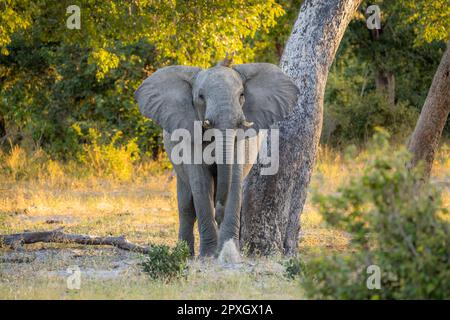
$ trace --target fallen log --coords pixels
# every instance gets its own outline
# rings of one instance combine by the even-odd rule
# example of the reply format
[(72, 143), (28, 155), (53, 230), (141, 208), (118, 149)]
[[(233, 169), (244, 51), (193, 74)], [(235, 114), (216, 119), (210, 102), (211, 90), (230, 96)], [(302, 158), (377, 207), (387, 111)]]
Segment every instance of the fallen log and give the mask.
[(0, 235), (0, 247), (3, 246), (9, 247), (15, 249), (25, 244), (31, 244), (40, 242), (47, 243), (72, 243), (86, 245), (110, 245), (121, 249), (145, 254), (149, 252), (150, 247), (141, 246), (130, 242), (123, 236), (119, 236), (115, 237), (111, 236), (104, 237), (79, 234), (63, 233), (63, 227), (50, 231), (44, 231), (28, 232), (6, 235)]
[(35, 260), (35, 257), (26, 257), (14, 256), (12, 257), (0, 257), (0, 263), (29, 263)]

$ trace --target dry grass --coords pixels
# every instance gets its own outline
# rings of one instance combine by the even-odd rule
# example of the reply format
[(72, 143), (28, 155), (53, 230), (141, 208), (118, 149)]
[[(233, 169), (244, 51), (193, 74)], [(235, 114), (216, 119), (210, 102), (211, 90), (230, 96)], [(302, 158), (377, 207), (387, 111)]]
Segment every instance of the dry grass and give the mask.
[[(126, 181), (109, 177), (99, 177), (94, 174), (79, 174), (80, 169), (75, 170), (74, 164), (63, 165), (48, 160), (40, 162), (27, 159), (21, 150), (17, 149), (10, 154), (1, 156), (12, 169), (0, 176), (0, 234), (19, 232), (26, 230), (46, 230), (62, 226), (69, 232), (97, 235), (126, 235), (129, 240), (140, 244), (159, 243), (174, 245), (177, 239), (177, 209), (174, 180), (168, 182), (169, 172), (161, 170), (155, 162), (134, 166), (135, 173)], [(74, 245), (36, 244), (27, 246), (25, 252), (14, 252), (1, 248), (0, 255), (10, 258), (15, 256), (28, 257), (32, 262), (18, 263), (0, 263), (0, 299), (42, 299), (130, 298), (171, 299), (259, 299), (281, 299), (304, 298), (298, 282), (285, 280), (279, 258), (248, 260), (234, 268), (220, 267), (215, 261), (192, 262), (188, 278), (167, 284), (149, 279), (139, 268), (140, 256), (112, 248), (83, 247)], [(334, 192), (339, 185), (360, 172), (365, 164), (357, 158), (345, 162), (341, 155), (326, 149), (322, 149), (310, 189), (326, 193)], [(346, 250), (348, 237), (340, 231), (332, 230), (324, 224), (315, 207), (308, 200), (303, 213), (300, 250)], [(445, 146), (437, 156), (432, 179), (443, 188), (445, 206), (450, 207), (450, 152)], [(81, 290), (67, 290), (67, 266), (78, 265), (82, 272)], [(31, 165), (35, 166), (35, 173), (22, 173)]]

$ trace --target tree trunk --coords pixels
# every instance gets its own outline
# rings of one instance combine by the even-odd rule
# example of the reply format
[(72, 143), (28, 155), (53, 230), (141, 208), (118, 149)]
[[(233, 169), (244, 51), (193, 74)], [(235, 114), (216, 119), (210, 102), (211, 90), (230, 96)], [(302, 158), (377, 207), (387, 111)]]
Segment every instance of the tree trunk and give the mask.
[[(393, 72), (386, 70), (381, 66), (379, 64), (375, 64), (375, 80), (376, 88), (377, 92), (386, 97), (390, 107), (394, 108), (395, 104), (395, 76)], [(380, 25), (380, 29), (375, 29), (369, 30), (373, 42), (382, 41), (384, 40), (380, 37), (383, 33), (384, 26)], [(381, 54), (385, 55), (389, 54), (385, 48), (381, 53)], [(372, 51), (374, 62), (375, 60), (375, 51)]]
[(288, 119), (280, 123), (279, 160), (279, 172), (274, 175), (259, 175), (261, 165), (255, 165), (244, 184), (243, 214), (241, 219), (241, 244), (252, 254), (261, 254), (265, 255), (280, 252), (289, 255), (294, 254), (298, 251), (299, 218), (304, 205), (315, 159), (322, 125), (324, 91), (329, 69), (345, 30), (362, 0), (331, 0), (325, 1), (305, 0), (286, 46), (280, 65), (284, 72), (292, 78), (300, 89), (300, 96), (296, 107)]
[(395, 77), (393, 73), (382, 69), (378, 69), (376, 72), (375, 80), (377, 92), (385, 96), (389, 104), (389, 106), (394, 107), (395, 103)]
[(435, 153), (438, 147), (440, 138), (448, 116), (450, 111), (450, 41), (438, 67), (414, 131), (410, 140), (408, 149), (414, 155), (409, 167), (415, 167), (419, 161), (423, 160), (425, 165), (424, 179), (428, 179), (430, 175)]

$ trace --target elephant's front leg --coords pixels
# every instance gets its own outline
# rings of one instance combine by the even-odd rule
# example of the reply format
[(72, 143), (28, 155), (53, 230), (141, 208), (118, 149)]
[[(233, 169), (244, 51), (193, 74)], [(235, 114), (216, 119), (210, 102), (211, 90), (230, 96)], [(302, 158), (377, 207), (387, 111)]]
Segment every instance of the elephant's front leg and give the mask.
[(194, 248), (195, 242), (193, 231), (194, 225), (196, 218), (195, 210), (194, 206), (192, 193), (189, 184), (185, 181), (177, 174), (177, 192), (179, 215), (179, 240), (186, 241), (189, 247), (192, 256), (196, 253)]
[(217, 225), (214, 218), (214, 182), (212, 174), (208, 169), (208, 168), (202, 165), (190, 165), (188, 170), (189, 174), (189, 180), (193, 197), (196, 215), (197, 215), (199, 233), (200, 235), (200, 256), (211, 256), (215, 254), (217, 247)]
[(233, 239), (237, 248), (239, 248), (240, 215), (242, 200), (242, 191), (243, 169), (243, 164), (232, 164), (232, 174), (230, 187), (225, 207), (223, 220), (220, 226), (219, 241), (219, 253), (226, 241)]

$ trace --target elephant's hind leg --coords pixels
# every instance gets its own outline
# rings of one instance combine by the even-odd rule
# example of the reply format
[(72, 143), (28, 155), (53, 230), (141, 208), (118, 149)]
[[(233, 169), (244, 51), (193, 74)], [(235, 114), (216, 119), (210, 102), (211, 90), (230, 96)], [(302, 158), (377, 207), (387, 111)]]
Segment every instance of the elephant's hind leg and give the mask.
[(189, 247), (191, 255), (194, 256), (195, 252), (194, 245), (195, 247), (195, 241), (193, 232), (194, 224), (196, 220), (196, 216), (194, 206), (192, 193), (190, 188), (188, 184), (184, 182), (181, 178), (177, 177), (177, 195), (178, 199), (179, 221), (179, 240), (183, 240), (186, 241)]

